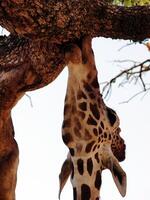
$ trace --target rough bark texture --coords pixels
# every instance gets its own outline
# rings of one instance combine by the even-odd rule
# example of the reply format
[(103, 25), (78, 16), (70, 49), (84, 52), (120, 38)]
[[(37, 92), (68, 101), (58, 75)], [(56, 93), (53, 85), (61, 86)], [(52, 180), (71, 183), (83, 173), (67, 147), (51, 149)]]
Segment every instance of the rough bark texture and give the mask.
[(117, 6), (107, 5), (104, 0), (65, 0), (61, 1), (57, 0), (0, 0), (0, 25), (12, 33), (7, 37), (0, 36), (0, 199), (5, 200), (14, 200), (15, 198), (14, 189), (15, 191), (17, 165), (18, 163), (18, 149), (14, 137), (14, 133), (11, 118), (11, 110), (18, 100), (23, 96), (26, 91), (33, 90), (43, 87), (53, 81), (59, 74), (65, 66), (64, 53), (64, 47), (71, 42), (79, 42), (84, 35), (89, 35), (92, 37), (96, 37), (101, 36), (122, 39), (129, 39), (137, 41), (150, 37), (150, 7), (138, 7), (128, 8)]
[(49, 40), (31, 40), (27, 38), (21, 38), (17, 36), (11, 35), (8, 37), (1, 37), (0, 44), (0, 73), (7, 74), (11, 74), (18, 79), (18, 87), (16, 84), (14, 89), (18, 91), (18, 92), (23, 91), (32, 90), (46, 85), (55, 79), (60, 72), (63, 68), (64, 64), (64, 57), (63, 50), (60, 45), (51, 43)]
[(63, 48), (66, 43), (71, 42), (75, 42), (85, 35), (90, 35), (93, 37), (99, 36), (126, 39), (130, 39), (138, 41), (150, 36), (150, 7), (138, 7), (140, 6), (128, 8), (117, 6), (113, 6), (107, 4), (101, 0), (93, 0), (91, 4), (90, 0), (77, 1), (71, 0), (65, 0), (61, 1), (55, 0), (51, 1), (47, 0), (0, 0), (0, 24), (12, 34), (8, 37), (0, 37), (0, 71), (13, 69), (14, 68), (22, 71), (21, 84), (19, 88), (25, 91), (42, 87), (54, 80), (64, 67), (64, 61)]
[(150, 36), (150, 32), (149, 28), (150, 22), (150, 7), (141, 7), (139, 6), (135, 7), (127, 8), (120, 6), (114, 6), (106, 4), (104, 0), (82, 0), (84, 1), (76, 0), (65, 0), (61, 1), (55, 0), (49, 1), (51, 0), (2, 0), (0, 4), (0, 24), (12, 33), (31, 38), (39, 38), (48, 37), (52, 42), (61, 43), (65, 41), (69, 41), (74, 39), (79, 38), (83, 35), (87, 34), (94, 37), (99, 36), (115, 38), (141, 40), (145, 38)]

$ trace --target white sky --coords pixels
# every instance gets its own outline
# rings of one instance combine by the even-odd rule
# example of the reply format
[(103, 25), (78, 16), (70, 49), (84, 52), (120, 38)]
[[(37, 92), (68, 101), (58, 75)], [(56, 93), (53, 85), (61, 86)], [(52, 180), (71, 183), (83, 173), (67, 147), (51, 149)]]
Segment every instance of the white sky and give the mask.
[[(20, 153), (20, 162), (18, 172), (17, 193), (16, 191), (17, 200), (35, 200), (49, 200), (47, 199), (57, 200), (58, 198), (59, 183), (58, 178), (61, 166), (65, 158), (68, 151), (67, 147), (63, 143), (61, 137), (61, 126), (63, 118), (63, 106), (66, 89), (67, 79), (67, 69), (66, 67), (59, 77), (55, 81), (45, 88), (32, 92), (28, 93), (32, 99), (33, 106), (32, 108), (28, 97), (24, 96), (13, 110), (12, 114), (13, 118), (16, 135), (16, 139), (19, 145)], [(149, 182), (150, 176), (150, 160), (149, 156), (150, 148), (150, 136), (149, 132), (150, 128), (149, 116), (150, 110), (149, 101), (150, 103), (150, 97), (149, 92), (145, 97), (141, 99), (141, 95), (126, 104), (120, 104), (120, 102), (128, 99), (135, 94), (140, 87), (139, 85), (133, 86), (129, 85), (121, 88), (115, 86), (110, 99), (105, 103), (117, 111), (120, 117), (121, 122), (122, 136), (125, 140), (126, 144), (126, 160), (121, 164), (127, 175), (127, 194), (124, 200), (129, 200), (133, 199), (140, 200), (150, 200), (150, 186)], [(111, 62), (112, 60), (123, 59), (133, 59), (142, 61), (150, 56), (150, 54), (143, 45), (133, 45), (125, 48), (120, 51), (117, 50), (128, 42), (101, 38), (93, 39), (93, 45), (97, 66), (99, 73), (99, 82), (107, 80), (120, 70), (116, 63), (115, 64)], [(106, 170), (103, 173), (101, 193), (101, 200), (119, 200), (123, 199), (118, 192), (111, 176), (110, 172)], [(61, 196), (61, 200), (69, 200), (73, 199), (72, 194), (72, 189), (70, 181), (68, 181)], [(149, 78), (147, 74), (147, 80)]]

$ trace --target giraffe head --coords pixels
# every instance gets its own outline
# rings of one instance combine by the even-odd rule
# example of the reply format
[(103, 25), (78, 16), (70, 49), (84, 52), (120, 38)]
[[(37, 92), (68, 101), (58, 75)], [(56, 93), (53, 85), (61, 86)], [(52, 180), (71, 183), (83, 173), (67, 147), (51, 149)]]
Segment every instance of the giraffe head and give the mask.
[(118, 116), (116, 112), (112, 109), (108, 107), (106, 107), (106, 111), (108, 119), (110, 123), (110, 127), (112, 135), (112, 141), (111, 148), (114, 155), (120, 162), (124, 160), (125, 158), (125, 149), (126, 147), (124, 141), (120, 135), (121, 130), (119, 126), (120, 126), (120, 121)]
[(101, 184), (101, 174), (104, 169), (109, 169), (111, 172), (115, 183), (121, 195), (125, 197), (126, 191), (126, 175), (118, 162), (125, 159), (125, 145), (123, 140), (120, 136), (119, 119), (115, 111), (105, 105), (102, 97), (97, 79), (97, 71), (95, 65), (94, 55), (91, 46), (91, 40), (89, 37), (85, 37), (82, 41), (82, 46), (81, 48), (76, 45), (71, 45), (66, 54), (66, 60), (69, 72), (67, 91), (65, 102), (64, 116), (64, 120), (62, 128), (62, 135), (64, 143), (68, 146), (69, 150), (68, 156), (63, 164), (59, 178), (60, 178), (60, 194), (62, 190), (70, 174), (71, 174), (71, 179), (73, 190), (74, 200), (98, 200)]

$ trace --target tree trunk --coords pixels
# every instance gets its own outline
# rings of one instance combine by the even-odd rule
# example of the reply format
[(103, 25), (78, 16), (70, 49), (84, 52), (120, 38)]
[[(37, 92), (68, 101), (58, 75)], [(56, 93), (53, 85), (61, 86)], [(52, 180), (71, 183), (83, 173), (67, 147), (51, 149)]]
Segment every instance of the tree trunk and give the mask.
[(55, 0), (0, 0), (0, 25), (5, 28), (11, 33), (8, 37), (4, 36), (0, 36), (0, 199), (7, 200), (15, 200), (14, 193), (16, 181), (16, 175), (18, 160), (18, 149), (14, 137), (13, 126), (11, 120), (11, 110), (18, 100), (23, 96), (26, 91), (33, 90), (46, 86), (56, 78), (65, 66), (64, 53), (64, 49), (67, 44), (71, 42), (79, 42), (84, 35), (89, 35), (92, 37), (108, 37), (122, 39), (128, 39), (138, 41), (150, 37), (150, 7), (148, 6), (127, 8), (119, 6), (109, 5), (103, 0), (81, 0), (83, 1), (65, 0), (61, 1)]

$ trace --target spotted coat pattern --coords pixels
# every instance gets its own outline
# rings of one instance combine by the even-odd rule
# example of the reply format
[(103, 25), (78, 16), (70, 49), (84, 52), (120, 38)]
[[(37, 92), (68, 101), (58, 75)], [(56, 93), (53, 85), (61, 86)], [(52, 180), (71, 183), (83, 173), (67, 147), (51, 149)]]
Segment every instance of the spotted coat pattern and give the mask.
[(119, 119), (115, 111), (105, 105), (100, 92), (95, 64), (94, 55), (91, 46), (91, 40), (89, 37), (85, 37), (82, 42), (81, 48), (76, 45), (70, 45), (66, 52), (66, 60), (69, 73), (66, 97), (65, 99), (64, 114), (64, 119), (62, 127), (62, 137), (65, 144), (69, 149), (68, 157), (62, 167), (60, 175), (60, 193), (63, 188), (68, 177), (71, 173), (71, 180), (73, 188), (73, 192), (74, 200), (98, 200), (101, 184), (101, 171), (107, 168), (111, 171), (117, 187), (122, 195), (123, 196), (125, 195), (126, 187), (126, 175), (117, 161), (123, 161), (125, 158), (125, 146), (124, 141), (120, 136)]

